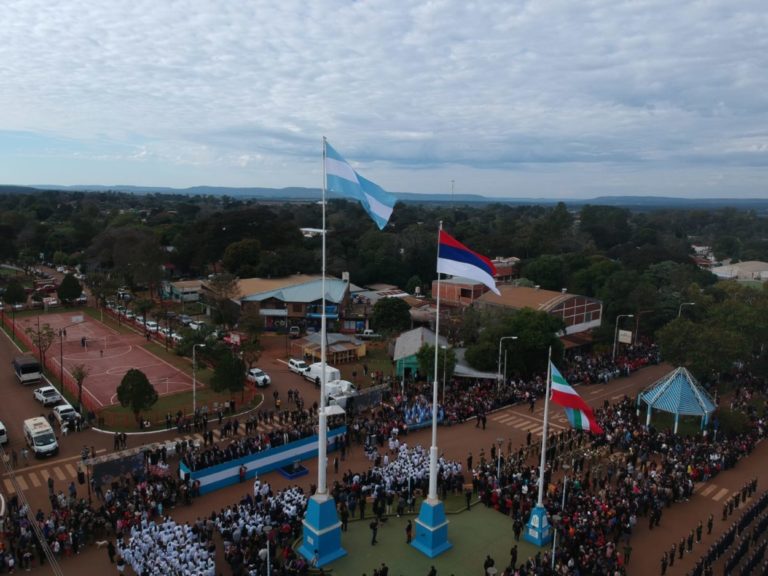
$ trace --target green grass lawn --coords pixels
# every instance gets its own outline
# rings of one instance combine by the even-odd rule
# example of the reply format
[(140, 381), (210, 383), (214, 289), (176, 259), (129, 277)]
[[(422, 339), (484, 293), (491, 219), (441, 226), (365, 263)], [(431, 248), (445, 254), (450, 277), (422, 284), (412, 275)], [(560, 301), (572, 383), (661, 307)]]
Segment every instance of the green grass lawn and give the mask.
[[(332, 573), (345, 576), (371, 575), (384, 561), (388, 566), (390, 576), (426, 576), (433, 564), (439, 576), (482, 574), (484, 558), (489, 553), (496, 563), (499, 573), (508, 565), (510, 558), (509, 553), (514, 541), (511, 518), (481, 504), (475, 504), (470, 512), (464, 511), (464, 496), (450, 496), (445, 504), (449, 522), (448, 537), (453, 546), (440, 556), (431, 559), (406, 543), (405, 528), (408, 519), (415, 520), (416, 515), (409, 515), (399, 518), (392, 516), (378, 530), (377, 545), (371, 546), (370, 515), (370, 506), (366, 520), (349, 521), (349, 531), (342, 533), (342, 545), (348, 554), (324, 568), (332, 568)], [(522, 540), (518, 544), (518, 565), (535, 554), (539, 549)]]

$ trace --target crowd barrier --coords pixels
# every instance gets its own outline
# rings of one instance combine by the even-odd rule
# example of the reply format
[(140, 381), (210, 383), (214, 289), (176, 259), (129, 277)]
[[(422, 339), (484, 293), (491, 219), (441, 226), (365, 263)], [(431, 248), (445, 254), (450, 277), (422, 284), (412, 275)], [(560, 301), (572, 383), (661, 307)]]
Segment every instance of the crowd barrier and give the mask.
[[(246, 469), (245, 479), (252, 479), (258, 474), (272, 471), (292, 464), (296, 462), (315, 458), (318, 452), (319, 438), (316, 434), (290, 443), (247, 455), (241, 458), (195, 471), (190, 470), (182, 461), (179, 465), (182, 477), (193, 481), (199, 481), (200, 494), (205, 494), (240, 482), (240, 467), (245, 465)], [(344, 425), (327, 431), (328, 453), (336, 448), (336, 438), (346, 434), (348, 428)]]

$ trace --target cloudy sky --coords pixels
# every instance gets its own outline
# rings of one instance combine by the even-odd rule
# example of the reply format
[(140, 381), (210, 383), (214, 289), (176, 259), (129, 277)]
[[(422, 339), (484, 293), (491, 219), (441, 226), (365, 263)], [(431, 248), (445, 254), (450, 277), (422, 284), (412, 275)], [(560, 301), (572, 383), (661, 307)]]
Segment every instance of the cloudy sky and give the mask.
[(457, 192), (503, 197), (586, 198), (602, 195), (668, 195), (692, 197), (768, 197), (768, 3), (764, 0), (430, 0), (63, 0), (4, 0), (0, 14), (0, 184), (120, 184), (174, 186), (320, 186), (323, 135), (364, 175), (392, 192), (450, 192), (452, 179)]

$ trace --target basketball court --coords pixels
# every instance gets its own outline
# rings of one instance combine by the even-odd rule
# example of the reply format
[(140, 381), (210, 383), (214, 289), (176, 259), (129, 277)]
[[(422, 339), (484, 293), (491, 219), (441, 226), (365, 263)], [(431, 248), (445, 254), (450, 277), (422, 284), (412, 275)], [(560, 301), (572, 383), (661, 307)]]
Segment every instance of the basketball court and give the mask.
[(38, 323), (50, 325), (56, 335), (46, 354), (49, 368), (60, 373), (63, 365), (64, 374), (72, 378), (72, 369), (81, 364), (89, 372), (83, 383), (83, 395), (89, 397), (100, 407), (106, 407), (118, 403), (116, 391), (127, 371), (132, 368), (142, 371), (161, 396), (192, 390), (192, 380), (190, 376), (143, 348), (147, 341), (143, 336), (136, 334), (121, 334), (92, 318), (77, 311), (73, 311), (15, 320), (23, 332), (30, 328), (36, 331)]

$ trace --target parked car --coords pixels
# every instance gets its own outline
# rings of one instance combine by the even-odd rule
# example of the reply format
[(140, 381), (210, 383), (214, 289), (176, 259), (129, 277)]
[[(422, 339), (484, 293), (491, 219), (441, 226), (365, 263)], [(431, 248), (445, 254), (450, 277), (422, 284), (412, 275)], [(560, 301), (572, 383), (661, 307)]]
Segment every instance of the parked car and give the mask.
[(302, 375), (309, 369), (309, 365), (303, 360), (290, 358), (288, 362), (289, 369), (293, 372)]
[(300, 326), (291, 326), (289, 329), (289, 337), (293, 339), (298, 338), (301, 336), (301, 330)]
[(55, 406), (53, 409), (53, 413), (60, 426), (65, 422), (69, 425), (76, 419), (80, 416), (74, 408), (70, 404), (66, 403), (61, 405)]
[(178, 318), (179, 322), (184, 326), (188, 326), (193, 320), (190, 316), (182, 314)]
[(43, 404), (43, 406), (47, 406), (54, 405), (60, 402), (62, 398), (57, 389), (52, 386), (44, 386), (34, 390), (33, 394), (34, 398)]
[(147, 321), (145, 326), (147, 331), (151, 332), (153, 333), (158, 331), (159, 327), (157, 322), (149, 320), (150, 321)]
[(264, 371), (259, 368), (250, 368), (248, 371), (246, 376), (248, 381), (254, 383), (258, 387), (266, 387), (271, 383), (271, 379)]

